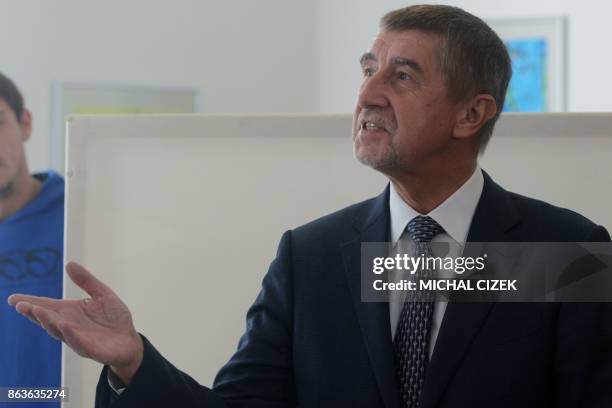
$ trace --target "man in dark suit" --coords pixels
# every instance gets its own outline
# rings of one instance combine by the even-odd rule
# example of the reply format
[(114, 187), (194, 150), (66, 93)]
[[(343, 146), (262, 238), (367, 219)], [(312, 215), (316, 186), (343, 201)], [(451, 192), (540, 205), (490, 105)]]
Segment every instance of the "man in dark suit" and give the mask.
[(356, 158), (390, 177), (391, 184), (380, 196), (347, 208), (285, 233), (255, 302), (247, 314), (247, 328), (236, 353), (218, 375), (212, 389), (206, 388), (171, 365), (134, 329), (128, 309), (112, 291), (78, 264), (67, 264), (68, 275), (92, 297), (81, 301), (43, 299), (14, 294), (8, 301), (80, 354), (105, 364), (95, 397), (97, 407), (224, 407), (353, 406), (382, 407), (612, 407), (612, 330), (608, 304), (409, 302), (400, 297), (385, 303), (361, 302), (361, 243), (386, 241), (425, 244), (429, 242), (610, 241), (607, 231), (578, 214), (505, 191), (477, 167), (477, 156), (484, 148), (500, 113), (511, 71), (509, 57), (501, 41), (481, 20), (457, 8), (442, 6), (413, 6), (391, 12), (382, 18), (380, 34), (361, 59), (363, 78), (354, 116), (353, 137)]

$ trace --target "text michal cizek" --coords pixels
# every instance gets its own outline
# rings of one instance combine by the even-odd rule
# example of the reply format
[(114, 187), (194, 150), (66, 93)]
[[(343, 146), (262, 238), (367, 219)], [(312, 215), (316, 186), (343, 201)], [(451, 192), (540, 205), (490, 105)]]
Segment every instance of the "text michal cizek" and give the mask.
[(402, 280), (398, 282), (385, 282), (381, 280), (375, 280), (373, 283), (374, 290), (379, 291), (517, 291), (517, 280), (495, 279), (464, 280), (444, 279), (428, 279), (415, 281), (409, 280)]

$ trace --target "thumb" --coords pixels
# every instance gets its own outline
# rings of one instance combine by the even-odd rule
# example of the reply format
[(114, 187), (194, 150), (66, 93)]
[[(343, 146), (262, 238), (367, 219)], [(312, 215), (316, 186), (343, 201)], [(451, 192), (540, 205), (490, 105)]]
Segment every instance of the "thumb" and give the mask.
[(114, 293), (109, 287), (99, 280), (91, 273), (81, 265), (73, 261), (67, 263), (65, 268), (67, 273), (73, 282), (87, 293), (93, 298), (99, 297)]

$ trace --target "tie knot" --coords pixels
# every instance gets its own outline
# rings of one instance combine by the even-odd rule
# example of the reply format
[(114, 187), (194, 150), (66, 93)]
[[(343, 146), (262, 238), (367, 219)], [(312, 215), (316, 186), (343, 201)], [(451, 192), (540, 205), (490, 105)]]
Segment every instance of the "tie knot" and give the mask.
[(417, 216), (410, 221), (407, 226), (406, 230), (411, 239), (417, 242), (429, 242), (437, 235), (445, 231), (435, 220), (428, 216)]

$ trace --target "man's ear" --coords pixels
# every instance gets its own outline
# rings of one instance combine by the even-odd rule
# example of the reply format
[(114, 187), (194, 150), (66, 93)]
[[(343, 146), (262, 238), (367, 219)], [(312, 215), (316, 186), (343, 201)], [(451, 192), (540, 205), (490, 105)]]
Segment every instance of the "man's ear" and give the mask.
[(454, 130), (454, 137), (462, 139), (471, 137), (477, 134), (481, 127), (491, 119), (494, 117), (497, 111), (497, 105), (494, 98), (488, 94), (478, 94), (463, 104), (463, 106), (459, 112), (456, 124)]
[(32, 116), (31, 112), (27, 109), (24, 109), (22, 115), (20, 123), (21, 131), (22, 129), (22, 134), (23, 142), (26, 142), (30, 138), (32, 131)]

